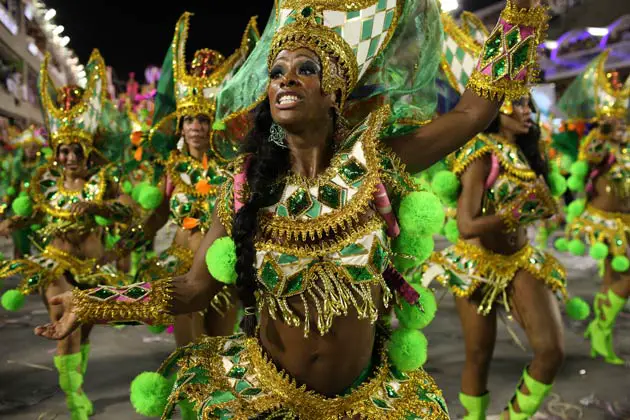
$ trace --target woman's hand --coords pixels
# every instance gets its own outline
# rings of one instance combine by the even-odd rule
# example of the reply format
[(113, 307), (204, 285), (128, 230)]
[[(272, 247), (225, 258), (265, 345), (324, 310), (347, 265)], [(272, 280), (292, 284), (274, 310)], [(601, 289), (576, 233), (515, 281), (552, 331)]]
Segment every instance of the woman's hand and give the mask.
[(74, 214), (77, 217), (81, 217), (85, 216), (96, 215), (99, 207), (97, 204), (90, 202), (79, 202), (72, 204), (70, 208), (70, 212)]
[(80, 326), (76, 313), (74, 312), (73, 295), (71, 291), (69, 291), (52, 297), (49, 301), (50, 305), (62, 305), (63, 309), (63, 316), (58, 320), (35, 328), (34, 333), (37, 335), (54, 340), (62, 340), (68, 336)]

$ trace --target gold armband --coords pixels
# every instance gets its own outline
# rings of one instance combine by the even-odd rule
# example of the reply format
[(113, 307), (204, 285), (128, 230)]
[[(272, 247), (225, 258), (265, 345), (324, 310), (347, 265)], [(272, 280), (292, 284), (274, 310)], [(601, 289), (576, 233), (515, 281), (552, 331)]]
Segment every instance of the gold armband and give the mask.
[(128, 323), (139, 323), (153, 325), (171, 325), (174, 317), (168, 313), (172, 290), (171, 279), (151, 283), (145, 282), (122, 287), (101, 286), (85, 290), (74, 289), (73, 301), (79, 322), (87, 324)]

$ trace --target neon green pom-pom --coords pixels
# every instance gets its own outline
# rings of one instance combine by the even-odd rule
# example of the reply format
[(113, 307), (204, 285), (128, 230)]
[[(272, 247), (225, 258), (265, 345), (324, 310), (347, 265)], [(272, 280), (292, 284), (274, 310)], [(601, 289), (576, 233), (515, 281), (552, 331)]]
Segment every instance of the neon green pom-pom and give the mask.
[(130, 194), (133, 190), (133, 185), (129, 180), (125, 180), (122, 184), (122, 191), (126, 194)]
[(52, 157), (53, 153), (53, 150), (49, 147), (45, 147), (41, 149), (42, 154), (47, 158), (48, 158)]
[(166, 326), (160, 325), (148, 325), (147, 327), (150, 332), (154, 334), (160, 334), (166, 330)]
[(585, 190), (585, 185), (584, 180), (583, 178), (579, 178), (573, 175), (571, 176), (570, 176), (567, 182), (567, 186), (571, 191), (576, 192), (581, 192)]
[(98, 215), (95, 215), (94, 218), (95, 222), (100, 226), (109, 226), (111, 223), (112, 222), (108, 219)]
[(396, 316), (402, 326), (409, 329), (422, 329), (429, 325), (434, 318), (437, 310), (437, 305), (435, 297), (432, 291), (418, 284), (411, 284), (412, 287), (418, 292), (420, 297), (418, 302), (416, 305), (412, 305), (403, 299), (401, 299), (401, 303), (395, 307)]
[(140, 196), (144, 189), (145, 188), (151, 184), (144, 182), (136, 185), (132, 187), (131, 194), (132, 199), (137, 202), (139, 201)]
[(588, 303), (579, 297), (575, 297), (570, 299), (566, 304), (565, 309), (567, 314), (571, 319), (575, 320), (580, 321), (584, 320), (588, 318), (590, 314), (590, 307)]
[(419, 271), (417, 271), (413, 273), (412, 278), (410, 283), (421, 283), (423, 278), (423, 276), (421, 272)]
[(401, 202), (398, 214), (401, 230), (405, 230), (416, 235), (428, 235), (437, 234), (444, 223), (445, 215), (443, 206), (439, 198), (435, 194), (424, 191), (422, 192), (413, 192), (404, 197)]
[(426, 338), (422, 332), (414, 329), (399, 328), (392, 333), (388, 346), (388, 353), (392, 363), (398, 369), (403, 372), (412, 371), (421, 367), (427, 361), (427, 351), (428, 343)]
[(609, 250), (608, 246), (603, 243), (596, 243), (590, 248), (589, 253), (591, 257), (597, 260), (603, 260), (608, 256)]
[(612, 269), (616, 272), (623, 272), (627, 271), (630, 267), (630, 261), (627, 257), (622, 255), (619, 255), (614, 257), (611, 263)]
[(235, 269), (236, 259), (236, 251), (234, 241), (229, 237), (224, 237), (216, 240), (208, 250), (206, 254), (206, 262), (209, 273), (217, 280), (226, 284), (234, 284), (237, 278), (237, 274)]
[(26, 217), (30, 217), (33, 212), (33, 204), (29, 196), (19, 197), (14, 200), (12, 204), (12, 209), (15, 214), (19, 216)]
[(558, 251), (563, 252), (567, 252), (568, 250), (569, 243), (567, 239), (565, 238), (559, 238), (554, 242), (554, 246)]
[(17, 194), (16, 188), (12, 186), (8, 188), (7, 189), (7, 195), (9, 196), (13, 196)]
[(578, 178), (585, 178), (588, 172), (589, 166), (588, 168), (588, 163), (584, 161), (578, 161), (573, 163), (570, 167), (570, 174)]
[(550, 189), (554, 197), (559, 197), (566, 193), (567, 187), (567, 182), (563, 176), (556, 172), (552, 172), (549, 177)]
[(434, 249), (435, 244), (432, 236), (414, 235), (402, 229), (399, 237), (395, 240), (393, 248), (394, 252), (399, 255), (394, 257), (394, 264), (399, 271), (403, 272), (417, 266), (426, 260), (430, 256)]
[(568, 244), (568, 249), (570, 253), (576, 256), (581, 256), (585, 254), (586, 248), (585, 244), (581, 241), (578, 239), (572, 239)]
[(443, 170), (436, 173), (431, 182), (431, 188), (436, 195), (445, 202), (450, 203), (456, 200), (460, 189), (460, 182), (457, 176), (452, 171)]
[(2, 295), (1, 300), (2, 307), (6, 310), (15, 312), (20, 310), (24, 305), (25, 297), (19, 290), (13, 289), (9, 290)]
[(143, 188), (142, 188), (137, 201), (143, 209), (148, 210), (153, 210), (157, 209), (160, 205), (163, 199), (163, 194), (161, 190), (157, 187), (151, 185), (147, 185)]
[(573, 218), (578, 216), (584, 212), (585, 208), (585, 201), (583, 200), (575, 200), (569, 204), (566, 211), (568, 216), (572, 217)]
[(446, 222), (444, 229), (444, 234), (447, 239), (448, 240), (452, 243), (456, 243), (458, 241), (459, 237), (459, 232), (457, 223), (456, 219), (451, 219)]
[(163, 413), (167, 403), (175, 377), (170, 380), (155, 372), (143, 372), (132, 381), (130, 389), (130, 400), (135, 409), (138, 413), (148, 417), (160, 417)]

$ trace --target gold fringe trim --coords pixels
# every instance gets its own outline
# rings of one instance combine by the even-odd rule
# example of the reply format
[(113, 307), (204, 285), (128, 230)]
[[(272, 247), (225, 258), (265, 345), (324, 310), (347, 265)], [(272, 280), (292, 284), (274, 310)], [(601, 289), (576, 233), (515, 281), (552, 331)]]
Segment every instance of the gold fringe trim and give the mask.
[[(372, 292), (372, 286), (378, 284), (383, 292), (383, 304), (387, 308), (392, 296), (380, 272), (371, 274), (378, 279), (361, 283), (352, 281), (350, 275), (346, 273), (343, 267), (330, 262), (321, 262), (310, 267), (305, 275), (303, 292), (297, 292), (291, 295), (277, 296), (263, 292), (260, 296), (258, 309), (262, 312), (266, 306), (269, 316), (274, 320), (278, 320), (280, 316), (283, 322), (290, 326), (298, 327), (304, 323), (304, 336), (308, 337), (310, 330), (310, 312), (314, 303), (317, 319), (317, 329), (322, 336), (329, 332), (334, 318), (340, 316), (347, 316), (350, 304), (356, 309), (359, 319), (369, 319), (372, 324), (378, 319), (378, 308)], [(305, 314), (303, 321), (299, 318), (287, 303), (287, 299), (299, 294), (304, 305)], [(284, 278), (281, 282), (278, 290), (283, 290), (288, 279)]]
[[(90, 293), (94, 293), (94, 289), (83, 290), (73, 289), (73, 302), (78, 322), (85, 324), (96, 324), (106, 322), (136, 322), (145, 323), (150, 322), (155, 325), (170, 325), (173, 321), (173, 316), (169, 314), (169, 305), (172, 299), (173, 289), (171, 278), (152, 283), (150, 292), (140, 300), (131, 302), (103, 301), (91, 296)], [(108, 289), (117, 293), (123, 290), (133, 288), (135, 284), (120, 288), (103, 286), (102, 289)]]
[(466, 88), (471, 90), (479, 96), (487, 99), (496, 101), (505, 100), (517, 100), (525, 96), (529, 93), (529, 88), (526, 81), (512, 80), (504, 78), (497, 81), (493, 81), (487, 76), (476, 70), (475, 70), (468, 81)]
[(464, 272), (442, 253), (435, 253), (432, 257), (432, 262), (441, 265), (458, 276), (471, 277), (472, 281), (465, 290), (458, 287), (449, 285), (447, 279), (443, 276), (438, 278), (444, 285), (449, 287), (454, 294), (459, 297), (470, 297), (481, 285), (485, 285), (482, 299), (478, 312), (483, 315), (489, 314), (497, 300), (501, 299), (506, 310), (510, 310), (507, 290), (518, 270), (525, 270), (541, 280), (555, 292), (559, 292), (566, 298), (567, 294), (564, 282), (551, 276), (552, 271), (557, 270), (563, 279), (566, 279), (566, 273), (562, 265), (551, 255), (545, 253), (545, 262), (540, 270), (536, 269), (531, 259), (537, 251), (532, 246), (527, 245), (512, 255), (501, 255), (460, 240), (453, 246), (455, 253), (467, 259), (472, 260), (477, 264), (474, 270), (474, 275)]

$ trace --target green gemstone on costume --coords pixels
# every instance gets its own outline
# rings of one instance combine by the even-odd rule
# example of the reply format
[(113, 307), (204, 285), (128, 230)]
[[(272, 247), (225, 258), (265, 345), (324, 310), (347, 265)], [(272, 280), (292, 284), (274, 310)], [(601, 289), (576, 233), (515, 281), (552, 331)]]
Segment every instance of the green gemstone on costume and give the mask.
[(276, 271), (274, 267), (270, 262), (266, 262), (262, 268), (261, 279), (269, 291), (272, 291), (276, 286), (280, 280), (280, 274)]
[(313, 200), (311, 208), (307, 211), (306, 215), (312, 219), (316, 218), (320, 215), (322, 206), (320, 202), (316, 200)]
[(388, 397), (392, 399), (400, 398), (400, 396), (394, 389), (391, 385), (387, 384), (385, 387), (386, 391)]
[(506, 36), (506, 40), (508, 48), (508, 49), (512, 49), (520, 40), (520, 31), (519, 29), (516, 25)]
[(90, 296), (96, 297), (98, 299), (105, 300), (115, 295), (117, 295), (118, 294), (107, 289), (102, 288), (90, 294)]
[(262, 389), (258, 388), (250, 388), (245, 390), (239, 394), (245, 397), (252, 397), (257, 395), (261, 393), (262, 391)]
[(9, 267), (10, 270), (14, 270), (21, 267), (24, 264), (17, 262), (16, 263), (12, 263)]
[(57, 195), (57, 191), (52, 191), (54, 192), (50, 192), (46, 194), (46, 199), (50, 201), (50, 200), (55, 199), (53, 198)]
[(347, 183), (351, 184), (356, 182), (363, 178), (366, 174), (367, 170), (364, 165), (353, 158), (350, 158), (339, 170), (339, 174)]
[(41, 276), (38, 274), (36, 274), (27, 279), (27, 283), (29, 287), (32, 287), (37, 286), (41, 279)]
[(244, 380), (240, 380), (236, 382), (235, 388), (236, 392), (240, 394), (243, 391), (247, 389), (252, 387), (252, 385), (248, 382)]
[(515, 71), (521, 70), (527, 63), (529, 58), (529, 53), (530, 43), (531, 42), (527, 41), (517, 48), (517, 49), (512, 55), (512, 66)]
[(287, 264), (296, 263), (299, 259), (299, 258), (295, 256), (286, 254), (282, 254), (278, 259), (278, 264), (282, 265)]
[(190, 203), (186, 203), (182, 205), (182, 212), (185, 213), (189, 213), (192, 209), (192, 204)]
[(347, 246), (340, 251), (340, 254), (344, 257), (354, 255), (360, 255), (364, 254), (368, 252), (364, 246), (360, 244), (352, 244)]
[(301, 14), (304, 18), (311, 16), (313, 12), (313, 9), (310, 7), (306, 7), (302, 9)]
[(289, 215), (293, 217), (298, 217), (302, 215), (310, 209), (312, 205), (312, 201), (309, 193), (306, 189), (302, 188), (298, 188), (287, 200), (288, 208)]
[(503, 201), (507, 196), (509, 193), (509, 186), (506, 184), (502, 184), (497, 192), (499, 197), (499, 200)]
[(149, 292), (146, 289), (139, 287), (136, 286), (131, 288), (123, 294), (126, 296), (133, 299), (138, 299), (144, 296)]
[(186, 172), (190, 169), (190, 165), (188, 162), (184, 161), (182, 161), (175, 166), (175, 170), (178, 172), (182, 173)]
[(501, 51), (501, 32), (495, 32), (486, 42), (484, 52), (483, 61), (487, 61), (492, 59), (498, 55)]
[(40, 180), (40, 185), (45, 188), (49, 188), (55, 185), (56, 183), (56, 181), (50, 179)]
[(377, 244), (373, 245), (376, 247), (373, 252), (372, 257), (372, 264), (379, 272), (382, 271), (386, 261), (387, 255), (387, 254), (381, 245), (377, 243)]
[(346, 270), (355, 282), (361, 282), (368, 281), (372, 280), (373, 276), (366, 267), (360, 266), (345, 266)]
[(228, 377), (236, 379), (242, 379), (246, 373), (247, 372), (247, 368), (239, 366), (233, 366), (227, 374)]
[(212, 415), (219, 420), (229, 420), (233, 418), (234, 416), (230, 409), (223, 409), (217, 408), (212, 411)]
[(327, 183), (319, 187), (318, 196), (319, 201), (328, 206), (334, 209), (338, 209), (342, 202), (342, 189), (336, 186), (331, 183)]
[(285, 293), (290, 294), (298, 292), (302, 289), (303, 283), (304, 275), (302, 271), (300, 271), (288, 280), (286, 288)]
[(504, 56), (502, 58), (496, 61), (493, 65), (492, 70), (493, 78), (495, 79), (499, 79), (506, 75), (507, 73), (507, 60)]
[(191, 175), (191, 179), (192, 185), (195, 185), (201, 180), (202, 176), (199, 170), (194, 170)]
[(390, 366), (390, 373), (393, 378), (397, 381), (401, 382), (405, 382), (409, 380), (409, 376), (399, 370), (394, 366), (392, 366), (394, 365)]
[(391, 409), (391, 408), (387, 402), (383, 400), (376, 398), (371, 398), (372, 401), (375, 406), (381, 409), (386, 409), (384, 410)]

